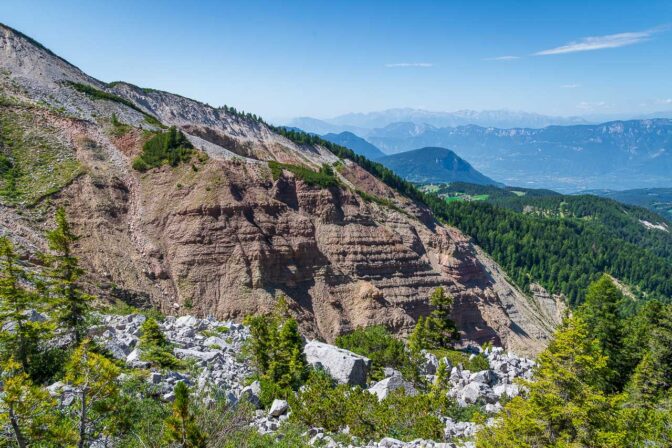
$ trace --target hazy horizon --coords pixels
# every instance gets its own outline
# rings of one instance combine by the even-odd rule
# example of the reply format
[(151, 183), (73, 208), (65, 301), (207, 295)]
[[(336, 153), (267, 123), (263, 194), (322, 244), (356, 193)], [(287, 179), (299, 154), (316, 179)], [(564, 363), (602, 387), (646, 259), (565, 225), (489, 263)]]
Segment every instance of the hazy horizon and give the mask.
[(643, 115), (672, 109), (672, 59), (671, 4), (662, 0), (638, 4), (626, 2), (564, 2), (560, 4), (502, 4), (498, 2), (417, 2), (411, 5), (399, 2), (341, 2), (333, 4), (298, 1), (279, 4), (272, 3), (203, 1), (187, 7), (177, 1), (136, 3), (127, 0), (95, 5), (73, 0), (61, 2), (5, 0), (0, 6), (0, 21), (31, 36), (88, 73), (104, 81), (122, 80), (144, 86), (173, 92), (215, 105), (229, 104), (276, 122), (302, 116), (328, 118), (350, 113), (406, 108), (440, 111), (505, 109), (554, 116)]

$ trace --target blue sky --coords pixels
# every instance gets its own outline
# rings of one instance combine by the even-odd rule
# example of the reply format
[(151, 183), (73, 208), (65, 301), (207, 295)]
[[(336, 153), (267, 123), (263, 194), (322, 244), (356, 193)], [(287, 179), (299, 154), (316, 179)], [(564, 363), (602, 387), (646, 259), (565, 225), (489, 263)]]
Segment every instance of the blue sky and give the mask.
[(396, 107), (409, 107), (449, 111), (461, 109), (509, 109), (561, 115), (639, 113), (672, 109), (672, 2), (666, 1), (444, 1), (191, 1), (55, 1), (1, 0), (0, 21), (26, 33), (93, 76), (105, 81), (124, 80), (138, 85), (171, 91), (216, 105), (229, 104), (274, 120), (303, 115), (327, 117), (349, 112), (363, 112)]

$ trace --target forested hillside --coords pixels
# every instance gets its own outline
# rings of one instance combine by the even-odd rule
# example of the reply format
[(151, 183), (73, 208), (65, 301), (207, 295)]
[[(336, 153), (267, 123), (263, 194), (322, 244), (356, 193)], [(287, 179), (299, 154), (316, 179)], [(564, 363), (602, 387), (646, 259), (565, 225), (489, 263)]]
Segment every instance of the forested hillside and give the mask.
[(616, 200), (627, 204), (636, 205), (647, 208), (661, 215), (669, 220), (672, 219), (672, 188), (647, 188), (643, 189), (637, 189), (620, 191), (606, 190), (595, 190), (584, 192), (587, 194), (591, 194)]
[(465, 231), (501, 264), (519, 285), (525, 287), (534, 282), (539, 282), (552, 292), (565, 294), (573, 304), (579, 303), (588, 284), (606, 272), (632, 286), (639, 297), (646, 298), (657, 297), (666, 300), (672, 295), (672, 236), (669, 223), (658, 215), (648, 210), (589, 195), (567, 196), (545, 190), (501, 189), (464, 184), (434, 188), (442, 200), (435, 203), (434, 208), (447, 222)]

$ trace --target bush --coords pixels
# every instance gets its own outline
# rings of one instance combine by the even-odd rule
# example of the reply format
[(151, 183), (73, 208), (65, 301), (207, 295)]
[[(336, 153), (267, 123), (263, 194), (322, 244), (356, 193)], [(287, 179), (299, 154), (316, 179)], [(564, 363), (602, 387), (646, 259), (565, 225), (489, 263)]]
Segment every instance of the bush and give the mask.
[(378, 439), (388, 436), (408, 441), (418, 438), (439, 440), (443, 438), (443, 425), (439, 417), (439, 413), (442, 407), (431, 395), (425, 394), (414, 396), (406, 396), (402, 388), (397, 390), (380, 402), (376, 395), (357, 387), (353, 388), (347, 385), (335, 385), (330, 376), (322, 371), (312, 371), (306, 384), (297, 394), (288, 397), (292, 411), (290, 420), (314, 427), (322, 427), (331, 432), (336, 432), (348, 426), (350, 434), (365, 439)]
[(411, 362), (403, 341), (395, 338), (390, 333), (384, 326), (377, 325), (364, 328), (359, 328), (348, 334), (337, 337), (334, 344), (337, 346), (369, 358), (372, 362), (372, 370), (370, 376), (371, 380), (378, 381), (384, 378), (383, 368), (388, 367), (396, 369), (402, 372), (406, 377), (411, 378), (415, 376), (411, 373), (418, 368)]
[(275, 161), (269, 161), (268, 163), (274, 180), (278, 180), (282, 175), (282, 171), (286, 170), (293, 173), (296, 177), (311, 186), (318, 186), (322, 188), (327, 188), (334, 187), (339, 185), (331, 166), (323, 164), (318, 173), (304, 166), (280, 163)]
[(470, 359), (470, 354), (462, 351), (450, 349), (433, 349), (429, 351), (439, 359), (447, 358), (453, 366), (457, 366), (458, 364), (462, 364), (463, 368), (472, 372), (486, 370), (490, 368), (488, 359), (483, 354), (479, 354)]
[(177, 369), (185, 367), (185, 364), (174, 356), (172, 352), (172, 347), (161, 330), (156, 320), (150, 317), (145, 320), (141, 327), (142, 332), (138, 346), (141, 352), (141, 359), (147, 361), (164, 368), (170, 368)]
[(194, 153), (193, 147), (183, 133), (172, 126), (167, 132), (162, 132), (155, 135), (143, 145), (143, 152), (133, 160), (132, 167), (138, 171), (142, 171), (168, 164), (172, 166), (176, 166), (183, 162), (189, 161)]

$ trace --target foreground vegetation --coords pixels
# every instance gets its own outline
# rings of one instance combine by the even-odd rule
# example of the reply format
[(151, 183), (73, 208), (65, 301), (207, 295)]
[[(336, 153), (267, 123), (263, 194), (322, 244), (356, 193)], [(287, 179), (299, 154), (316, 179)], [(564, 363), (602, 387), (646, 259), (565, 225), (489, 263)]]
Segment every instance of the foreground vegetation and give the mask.
[(539, 357), (534, 382), (523, 382), (528, 391), (524, 396), (515, 398), (506, 404), (493, 427), (486, 427), (477, 438), (478, 448), (587, 447), (667, 447), (672, 445), (672, 306), (652, 301), (631, 317), (621, 314), (621, 302), (627, 300), (608, 276), (604, 276), (590, 286), (584, 305), (558, 329), (554, 339), (546, 350)]

